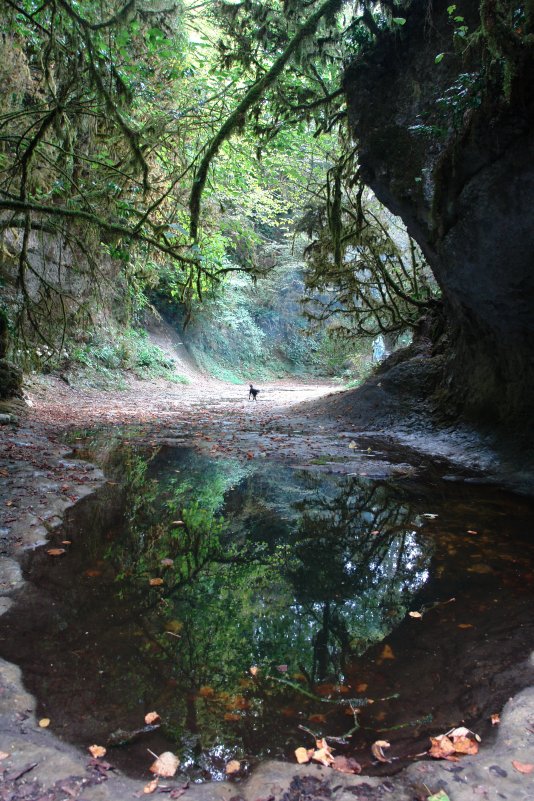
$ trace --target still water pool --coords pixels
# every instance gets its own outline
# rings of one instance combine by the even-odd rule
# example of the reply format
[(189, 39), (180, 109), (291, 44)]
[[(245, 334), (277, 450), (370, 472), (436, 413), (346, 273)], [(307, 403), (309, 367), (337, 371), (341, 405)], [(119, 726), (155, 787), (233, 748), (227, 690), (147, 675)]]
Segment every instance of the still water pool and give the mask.
[[(491, 738), (490, 718), (515, 691), (533, 679), (526, 661), (533, 639), (534, 551), (532, 544), (533, 505), (530, 501), (486, 487), (443, 480), (435, 469), (386, 481), (270, 462), (206, 457), (189, 448), (151, 447), (130, 441), (109, 450), (106, 468), (110, 481), (102, 490), (73, 509), (65, 525), (49, 545), (26, 554), (23, 566), (29, 583), (16, 604), (0, 621), (0, 655), (21, 666), (26, 686), (38, 699), (40, 717), (47, 716), (56, 735), (85, 748), (94, 743), (108, 747), (108, 761), (131, 774), (144, 777), (155, 753), (170, 750), (179, 755), (183, 772), (192, 780), (222, 779), (228, 759), (240, 760), (245, 770), (264, 757), (291, 759), (295, 747), (313, 745), (312, 733), (337, 737), (339, 752), (354, 754), (368, 773), (375, 770), (369, 748), (377, 738), (391, 741), (392, 770), (427, 747), (428, 737), (462, 723)], [(143, 721), (150, 711), (158, 711), (162, 725), (151, 730)], [(66, 549), (63, 557), (50, 557), (46, 551), (57, 544)]]

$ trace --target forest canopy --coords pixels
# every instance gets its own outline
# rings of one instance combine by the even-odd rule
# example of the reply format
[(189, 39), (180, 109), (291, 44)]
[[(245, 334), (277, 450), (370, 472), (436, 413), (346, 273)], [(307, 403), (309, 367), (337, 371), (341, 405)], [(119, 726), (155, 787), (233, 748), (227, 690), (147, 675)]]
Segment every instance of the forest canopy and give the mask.
[[(366, 190), (358, 169), (358, 146), (349, 133), (342, 80), (345, 67), (382, 36), (400, 33), (407, 17), (393, 4), (327, 2), (168, 2), (43, 0), (5, 0), (1, 18), (0, 215), (4, 254), (11, 263), (13, 289), (8, 316), (13, 330), (33, 330), (46, 340), (49, 319), (63, 318), (63, 334), (79, 301), (80, 285), (99, 289), (104, 280), (102, 253), (117, 262), (130, 292), (141, 295), (164, 274), (169, 292), (188, 307), (214, 283), (236, 268), (256, 276), (263, 270), (256, 257), (259, 243), (274, 232), (304, 232), (310, 237), (308, 287), (316, 299), (307, 312), (319, 324), (333, 317), (340, 332), (372, 336), (382, 332), (399, 332), (413, 327), (437, 289), (414, 241), (397, 230), (393, 219)], [(59, 242), (75, 279), (41, 267), (32, 256), (35, 237), (43, 234)]]

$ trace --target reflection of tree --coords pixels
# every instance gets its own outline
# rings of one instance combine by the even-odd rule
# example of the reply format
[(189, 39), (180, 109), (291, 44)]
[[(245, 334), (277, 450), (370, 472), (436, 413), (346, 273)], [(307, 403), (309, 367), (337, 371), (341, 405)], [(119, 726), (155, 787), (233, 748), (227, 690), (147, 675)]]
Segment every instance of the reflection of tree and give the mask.
[[(184, 764), (198, 762), (198, 753), (215, 753), (222, 741), (257, 752), (265, 727), (281, 727), (277, 709), (309, 704), (288, 687), (266, 679), (253, 682), (245, 677), (251, 664), (261, 665), (263, 678), (275, 665), (287, 664), (289, 678), (297, 671), (307, 676), (311, 684), (331, 676), (341, 680), (345, 655), (383, 637), (404, 612), (408, 596), (423, 582), (426, 554), (412, 529), (412, 510), (386, 487), (339, 477), (291, 473), (263, 466), (259, 479), (263, 497), (261, 503), (254, 499), (255, 479), (233, 463), (195, 459), (185, 450), (178, 462), (161, 453), (152, 461), (131, 455), (126, 463), (129, 478), (127, 526), (108, 548), (107, 559), (115, 568), (116, 616), (124, 615), (139, 633), (128, 675), (131, 696), (145, 697), (150, 706), (165, 710), (169, 735), (178, 742)], [(228, 521), (224, 501), (230, 491), (232, 519)], [(285, 520), (272, 529), (281, 508)], [(155, 587), (148, 582), (153, 578), (162, 579)], [(287, 722), (289, 732), (295, 728), (295, 720)]]
[(297, 603), (302, 605), (303, 611), (318, 622), (318, 631), (314, 638), (312, 678), (324, 678), (330, 670), (341, 671), (346, 653), (355, 650), (362, 651), (370, 643), (384, 636), (405, 612), (407, 598), (425, 579), (424, 565), (429, 556), (418, 543), (412, 522), (414, 511), (394, 496), (388, 487), (354, 478), (344, 483), (337, 497), (318, 497), (314, 506), (304, 510), (296, 537), (295, 551), (300, 563), (292, 573)]

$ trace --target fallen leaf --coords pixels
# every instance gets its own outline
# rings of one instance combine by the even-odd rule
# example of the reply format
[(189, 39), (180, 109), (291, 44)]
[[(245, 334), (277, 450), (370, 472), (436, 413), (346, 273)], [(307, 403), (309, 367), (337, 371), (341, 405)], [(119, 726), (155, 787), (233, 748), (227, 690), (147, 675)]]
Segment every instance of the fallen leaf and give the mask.
[(227, 775), (232, 775), (240, 771), (241, 767), (241, 763), (237, 760), (232, 760), (227, 763), (225, 770)]
[(72, 541), (68, 540), (63, 540), (62, 539), (61, 544), (65, 545), (69, 545), (72, 544)]
[(92, 757), (96, 759), (105, 756), (107, 750), (105, 747), (94, 744), (88, 747), (88, 751), (89, 751)]
[(164, 579), (157, 577), (159, 578), (151, 578), (149, 581), (149, 585), (152, 586), (160, 586), (164, 583)]
[(298, 747), (300, 748), (295, 749), (294, 753), (298, 764), (304, 764), (309, 762), (313, 754), (313, 749), (307, 749), (303, 747)]
[(329, 748), (328, 747), (324, 748), (319, 748), (313, 752), (312, 759), (328, 767), (334, 762), (334, 758)]
[(249, 669), (250, 674), (254, 677), (260, 672), (260, 668), (256, 666), (251, 666)]
[(410, 611), (409, 614), (410, 617), (418, 619), (422, 619), (423, 615), (419, 612), (414, 611)]
[(497, 713), (495, 713), (491, 715), (491, 721), (492, 725), (498, 725), (500, 722), (500, 715)]
[(381, 653), (380, 658), (384, 659), (392, 660), (396, 658), (392, 649), (389, 645), (385, 645)]
[(355, 774), (360, 774), (362, 769), (361, 766), (354, 758), (340, 755), (334, 757), (334, 762), (333, 760), (332, 767), (336, 770), (344, 773)]
[(454, 737), (453, 742), (454, 748), (456, 753), (464, 754), (473, 755), (477, 754), (479, 749), (478, 744), (475, 740), (470, 738), (466, 736), (460, 737)]
[(170, 752), (163, 752), (150, 767), (150, 771), (161, 777), (170, 777), (174, 776), (179, 765), (180, 761), (174, 753)]
[(468, 624), (464, 623), (462, 624), (458, 624), (458, 628), (463, 629), (468, 629), (473, 628), (473, 624)]
[(96, 577), (101, 575), (101, 571), (97, 569), (89, 569), (85, 571), (85, 575), (88, 577)]
[(144, 718), (145, 724), (149, 725), (153, 725), (159, 723), (161, 719), (159, 714), (157, 712), (153, 711), (148, 713), (147, 713)]
[(0, 751), (0, 760), (2, 760), (10, 757), (10, 755), (9, 753)]
[(63, 548), (52, 548), (47, 550), (48, 555), (55, 557), (61, 556), (67, 551)]
[(198, 694), (199, 696), (205, 698), (210, 698), (214, 696), (215, 695), (215, 691), (213, 687), (209, 686), (203, 686), (199, 688)]
[(44, 719), (40, 719), (38, 723), (39, 727), (43, 728), (47, 728), (50, 724), (50, 722), (51, 722), (49, 718), (42, 718)]
[(388, 759), (383, 752), (383, 748), (389, 748), (391, 744), (387, 741), (383, 740), (378, 740), (373, 743), (371, 747), (371, 751), (376, 760), (385, 763), (392, 761)]
[(431, 743), (431, 747), (429, 751), (429, 755), (436, 759), (446, 759), (452, 761), (458, 761), (458, 758), (454, 756), (456, 750), (452, 741), (445, 735), (438, 735), (440, 736), (430, 738)]
[(534, 765), (530, 763), (523, 763), (516, 760), (512, 760), (512, 764), (515, 769), (519, 772), (523, 774), (531, 774), (534, 770)]
[(143, 793), (146, 794), (151, 794), (155, 792), (158, 786), (159, 780), (157, 777), (143, 787)]
[(367, 690), (368, 686), (368, 684), (366, 683), (359, 683), (356, 687), (356, 691), (359, 693), (364, 692)]

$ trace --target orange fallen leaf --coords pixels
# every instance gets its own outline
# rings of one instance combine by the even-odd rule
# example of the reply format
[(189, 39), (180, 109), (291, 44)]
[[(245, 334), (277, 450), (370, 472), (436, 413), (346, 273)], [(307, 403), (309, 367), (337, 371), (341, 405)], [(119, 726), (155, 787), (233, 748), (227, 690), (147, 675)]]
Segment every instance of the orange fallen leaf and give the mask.
[(431, 743), (431, 747), (429, 751), (429, 755), (436, 759), (446, 759), (452, 761), (458, 761), (458, 758), (454, 756), (456, 750), (452, 741), (445, 735), (438, 735), (440, 736), (430, 738)]
[(101, 746), (95, 744), (88, 747), (88, 751), (89, 751), (92, 757), (96, 759), (105, 756), (107, 751), (105, 747)]
[(512, 760), (512, 764), (515, 769), (519, 772), (523, 774), (531, 774), (534, 770), (534, 765), (530, 763), (523, 763), (516, 760)]
[(159, 578), (151, 578), (149, 581), (149, 585), (152, 586), (160, 586), (164, 583), (164, 579), (157, 577)]
[(147, 713), (144, 718), (145, 724), (150, 725), (154, 725), (160, 722), (161, 719), (159, 714), (157, 712), (153, 711), (148, 713)]
[(385, 763), (392, 761), (386, 757), (383, 751), (384, 748), (389, 748), (391, 744), (387, 741), (383, 740), (378, 740), (373, 743), (371, 747), (371, 751), (376, 760)]
[(238, 760), (230, 760), (226, 766), (225, 771), (227, 775), (231, 775), (236, 773), (240, 771), (241, 765)]
[(215, 691), (213, 687), (209, 686), (203, 686), (199, 688), (198, 694), (199, 696), (205, 698), (210, 698), (214, 696), (215, 695)]
[(364, 692), (367, 690), (368, 686), (368, 684), (366, 683), (361, 683), (356, 686), (356, 691), (359, 693)]
[(294, 752), (298, 764), (305, 764), (310, 761), (313, 754), (313, 749), (307, 749), (303, 747), (298, 747)]
[(101, 571), (97, 569), (89, 569), (85, 571), (85, 575), (88, 577), (96, 577), (101, 575)]
[(456, 753), (474, 755), (478, 753), (479, 748), (478, 744), (475, 740), (465, 736), (462, 737), (457, 737), (453, 738), (453, 742), (454, 748)]
[(52, 548), (47, 550), (48, 555), (55, 557), (61, 556), (67, 551), (63, 548)]
[(158, 786), (159, 780), (157, 777), (143, 787), (143, 793), (146, 794), (151, 794), (155, 792)]
[(178, 758), (173, 752), (165, 752), (160, 755), (150, 767), (150, 771), (161, 777), (170, 777), (174, 776), (180, 763)]
[(42, 718), (44, 719), (40, 719), (38, 723), (39, 727), (43, 728), (47, 728), (50, 724), (50, 722), (51, 722), (49, 718)]
[(500, 722), (500, 715), (497, 713), (495, 713), (491, 715), (491, 721), (492, 725), (498, 725)]
[(464, 623), (462, 624), (458, 624), (458, 628), (463, 629), (468, 629), (473, 628), (473, 624), (468, 624)]
[(385, 659), (392, 660), (396, 658), (392, 649), (389, 645), (385, 645), (380, 655), (381, 659)]
[(260, 668), (257, 666), (251, 666), (249, 669), (250, 674), (254, 677), (260, 672)]

